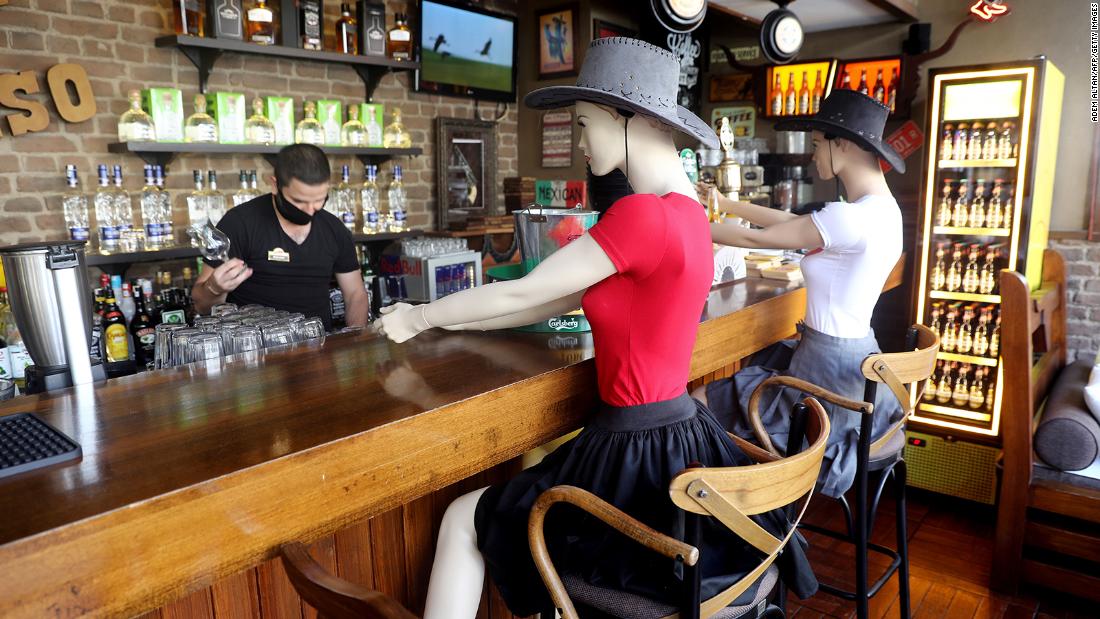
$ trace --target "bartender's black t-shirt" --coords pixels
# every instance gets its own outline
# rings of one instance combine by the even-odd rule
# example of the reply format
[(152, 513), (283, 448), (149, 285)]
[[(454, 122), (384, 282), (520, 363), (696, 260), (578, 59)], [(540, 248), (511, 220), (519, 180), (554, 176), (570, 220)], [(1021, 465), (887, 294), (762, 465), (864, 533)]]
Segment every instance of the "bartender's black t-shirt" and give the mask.
[[(284, 232), (276, 216), (272, 193), (263, 195), (228, 210), (216, 226), (230, 237), (230, 257), (242, 259), (253, 271), (253, 275), (227, 296), (227, 301), (239, 305), (258, 304), (322, 319), (327, 330), (331, 328), (329, 286), (334, 274), (355, 271), (359, 269), (351, 234), (339, 219), (327, 211), (319, 211), (314, 215), (310, 233), (300, 246)], [(205, 261), (212, 266), (219, 266), (221, 261)]]

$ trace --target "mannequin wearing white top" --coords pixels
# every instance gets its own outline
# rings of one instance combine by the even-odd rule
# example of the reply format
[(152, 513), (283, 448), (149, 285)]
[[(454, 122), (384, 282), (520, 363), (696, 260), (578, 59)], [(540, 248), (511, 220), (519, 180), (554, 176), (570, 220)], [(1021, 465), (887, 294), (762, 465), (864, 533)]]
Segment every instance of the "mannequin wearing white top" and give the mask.
[[(415, 307), (402, 303), (381, 309), (383, 314), (374, 327), (395, 342), (402, 342), (433, 326), (453, 330), (473, 329), (484, 330), (523, 326), (577, 309), (587, 288), (616, 273), (615, 266), (597, 242), (586, 234), (560, 249), (519, 280), (495, 283), (453, 294), (432, 303)], [(619, 114), (615, 109), (583, 101), (576, 102), (577, 124), (582, 128), (579, 144), (589, 161), (593, 174), (602, 176), (617, 168), (624, 171), (636, 192), (662, 195), (672, 192), (695, 198), (695, 190), (684, 172), (673, 139), (673, 130), (663, 123), (640, 114), (630, 119)], [(475, 617), (480, 601), (486, 565), (477, 547), (474, 520), (475, 507), (485, 488), (457, 498), (448, 508), (442, 521), (424, 612), (425, 619)]]

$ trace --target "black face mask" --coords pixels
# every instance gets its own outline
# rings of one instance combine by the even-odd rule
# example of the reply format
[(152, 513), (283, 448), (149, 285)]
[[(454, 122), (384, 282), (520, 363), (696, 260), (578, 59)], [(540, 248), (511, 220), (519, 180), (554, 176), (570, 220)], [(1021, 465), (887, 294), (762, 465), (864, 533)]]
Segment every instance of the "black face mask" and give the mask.
[(305, 212), (288, 202), (283, 196), (279, 188), (274, 195), (274, 202), (278, 213), (291, 223), (297, 225), (306, 225), (312, 223), (313, 215)]

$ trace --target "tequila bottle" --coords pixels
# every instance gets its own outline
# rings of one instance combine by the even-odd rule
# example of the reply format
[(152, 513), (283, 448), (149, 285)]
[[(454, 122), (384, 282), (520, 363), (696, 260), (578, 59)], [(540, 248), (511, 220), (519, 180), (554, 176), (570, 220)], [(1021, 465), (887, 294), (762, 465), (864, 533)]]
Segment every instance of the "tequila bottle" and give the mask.
[(976, 182), (974, 195), (969, 208), (967, 226), (974, 228), (980, 228), (985, 224), (986, 214), (985, 179), (978, 179)]
[(963, 267), (962, 263), (963, 251), (961, 244), (954, 244), (952, 262), (947, 272), (946, 281), (946, 289), (951, 292), (956, 292), (961, 288)]
[(952, 150), (954, 159), (959, 160), (967, 159), (968, 148), (967, 147), (969, 135), (969, 125), (966, 123), (958, 123), (955, 130), (954, 139)]
[(950, 226), (952, 222), (952, 197), (953, 189), (951, 179), (946, 179), (941, 192), (942, 196), (941, 201), (936, 212), (936, 219), (937, 225), (943, 227)]
[(151, 247), (159, 247), (161, 243), (160, 206), (159, 190), (156, 185), (154, 166), (150, 165), (144, 165), (144, 182), (139, 199), (141, 216), (145, 234), (146, 244)]
[(956, 227), (963, 227), (967, 225), (969, 213), (969, 200), (968, 193), (969, 189), (967, 180), (959, 181), (958, 195), (953, 206), (951, 224)]
[(342, 146), (348, 146), (361, 147), (369, 145), (367, 132), (365, 127), (359, 119), (359, 106), (352, 104), (348, 106), (348, 121), (343, 124), (340, 133)]
[(943, 333), (941, 340), (941, 349), (945, 352), (954, 352), (956, 348), (957, 336), (957, 326), (956, 322), (957, 314), (955, 307), (953, 306), (947, 310)]
[(120, 142), (150, 142), (157, 141), (155, 127), (151, 117), (141, 108), (141, 93), (137, 90), (131, 90), (128, 94), (130, 108), (120, 116), (118, 123), (118, 137)]
[(155, 180), (158, 191), (159, 207), (158, 212), (160, 228), (160, 241), (162, 246), (173, 246), (175, 242), (173, 224), (173, 218), (171, 197), (165, 188), (164, 170), (161, 165), (156, 165), (154, 171)]
[(952, 394), (952, 403), (957, 406), (966, 406), (969, 401), (969, 384), (967, 378), (970, 368), (969, 364), (963, 364), (959, 369), (958, 376)]
[(1012, 229), (1013, 201), (1013, 188), (1007, 185), (1002, 188), (1002, 194), (1003, 212), (1004, 214), (1002, 227), (1006, 229)]
[(208, 173), (208, 182), (206, 194), (206, 210), (207, 216), (212, 225), (216, 225), (225, 213), (226, 209), (226, 199), (225, 194), (220, 191), (217, 186), (217, 177), (215, 171), (211, 170)]
[(973, 293), (977, 291), (979, 287), (979, 258), (981, 254), (981, 250), (979, 244), (970, 244), (968, 255), (968, 261), (962, 279), (962, 291), (969, 293)]
[(937, 243), (936, 254), (936, 261), (931, 273), (931, 286), (933, 290), (945, 290), (946, 284), (947, 270), (944, 259), (945, 252), (944, 247), (944, 243)]
[(943, 404), (949, 402), (951, 399), (953, 391), (952, 386), (951, 374), (957, 364), (953, 362), (949, 365), (945, 365), (944, 370), (940, 376), (936, 391), (936, 402)]
[(341, 170), (341, 181), (334, 190), (335, 202), (335, 213), (340, 219), (348, 230), (352, 232), (354, 231), (356, 221), (355, 202), (354, 192), (349, 183), (350, 178), (349, 167), (345, 164)]
[(323, 127), (316, 119), (316, 107), (314, 102), (311, 101), (306, 103), (304, 107), (305, 117), (297, 125), (295, 136), (296, 143), (305, 143), (321, 146), (325, 140), (325, 135)]
[(942, 370), (942, 361), (938, 361), (935, 370), (926, 380), (922, 394), (922, 399), (925, 401), (931, 401), (935, 399), (937, 389), (936, 384), (937, 379)]
[(999, 356), (999, 338), (1001, 326), (1001, 318), (999, 314), (995, 321), (993, 330), (990, 336), (989, 347), (989, 356), (995, 358)]
[[(204, 226), (207, 221), (208, 217), (206, 210), (207, 202), (207, 197), (204, 188), (204, 178), (201, 170), (193, 170), (194, 190), (186, 195), (185, 199), (188, 215), (188, 223), (191, 228), (200, 229)], [(197, 246), (198, 242), (194, 236), (191, 241), (192, 246)]]
[(974, 330), (973, 343), (973, 351), (975, 355), (981, 356), (985, 356), (989, 349), (988, 326), (990, 318), (990, 311), (988, 307), (983, 307), (980, 311), (978, 322)]
[(373, 234), (381, 231), (379, 215), (379, 192), (376, 180), (376, 166), (368, 165), (365, 170), (365, 179), (360, 190), (360, 198), (363, 215), (362, 233), (367, 234)]
[(995, 400), (995, 380), (991, 377), (988, 382), (988, 390), (987, 388), (984, 404), (986, 412), (992, 413)]
[(969, 306), (964, 308), (956, 342), (956, 349), (959, 354), (968, 354), (972, 351), (973, 341), (972, 326), (974, 315), (973, 306)]
[(258, 144), (269, 145), (275, 143), (276, 135), (275, 125), (265, 116), (264, 109), (263, 100), (256, 96), (252, 102), (253, 114), (246, 120), (245, 127), (246, 140), (251, 144)]
[(392, 115), (393, 120), (390, 124), (386, 126), (383, 135), (383, 146), (387, 148), (409, 148), (412, 146), (411, 137), (402, 122), (402, 114), (400, 108), (394, 108)]
[(940, 160), (951, 160), (954, 152), (954, 126), (949, 123), (943, 125), (943, 129), (941, 139)]
[(984, 124), (976, 122), (971, 125), (970, 137), (968, 143), (967, 158), (973, 160), (979, 160), (982, 156), (982, 143)]
[(365, 124), (365, 128), (367, 133), (367, 146), (376, 147), (383, 146), (383, 128), (379, 123), (375, 113), (368, 114)]
[(100, 252), (107, 253), (117, 250), (119, 235), (114, 213), (114, 196), (109, 184), (107, 166), (101, 163), (98, 167), (98, 187), (93, 198), (93, 202), (98, 233)]
[(969, 407), (973, 409), (980, 409), (985, 401), (985, 382), (986, 370), (983, 368), (976, 370), (974, 380), (970, 388), (968, 403)]
[(943, 307), (941, 303), (937, 302), (933, 302), (931, 308), (930, 315), (929, 326), (937, 336), (942, 340), (943, 328)]
[(985, 252), (985, 259), (979, 274), (978, 291), (982, 294), (992, 294), (996, 287), (996, 281), (997, 273), (994, 265), (997, 255), (997, 246), (989, 246)]
[(395, 165), (391, 182), (387, 192), (388, 206), (389, 211), (388, 218), (389, 230), (392, 232), (400, 232), (407, 229), (407, 211), (406, 196), (402, 180), (402, 169), (400, 165)]
[(1000, 133), (998, 137), (996, 150), (998, 159), (1009, 159), (1015, 156), (1015, 150), (1013, 146), (1012, 131), (1014, 127), (1013, 123), (1009, 122), (1004, 122), (1001, 127)]
[(232, 202), (234, 207), (244, 203), (252, 199), (251, 191), (247, 172), (242, 169), (239, 172), (239, 180), (240, 188), (232, 197)]
[(68, 189), (63, 196), (63, 210), (66, 223), (71, 239), (77, 241), (85, 241), (89, 240), (88, 203), (88, 196), (80, 190), (76, 165), (70, 164), (66, 166), (66, 180)]
[(997, 178), (994, 182), (986, 214), (985, 225), (990, 228), (1001, 228), (1004, 222), (1003, 179)]
[(114, 204), (115, 224), (118, 229), (120, 237), (126, 231), (132, 229), (134, 219), (132, 198), (128, 191), (123, 187), (123, 179), (121, 165), (115, 165), (113, 168), (114, 186), (113, 196)]
[(218, 133), (217, 126), (214, 120), (206, 111), (206, 98), (201, 94), (197, 94), (194, 100), (194, 113), (185, 120), (184, 127), (184, 141), (190, 143), (218, 143)]
[(987, 124), (981, 150), (981, 158), (987, 160), (992, 160), (997, 158), (998, 133), (996, 122), (991, 122)]

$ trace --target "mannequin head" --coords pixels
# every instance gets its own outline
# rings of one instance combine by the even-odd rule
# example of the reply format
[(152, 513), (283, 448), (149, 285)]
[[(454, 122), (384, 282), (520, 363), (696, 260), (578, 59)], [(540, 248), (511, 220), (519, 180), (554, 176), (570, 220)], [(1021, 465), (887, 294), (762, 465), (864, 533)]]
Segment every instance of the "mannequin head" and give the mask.
[[(636, 191), (643, 193), (663, 193), (671, 184), (668, 174), (653, 175), (653, 163), (667, 164), (669, 156), (678, 159), (673, 137), (674, 129), (663, 122), (642, 114), (628, 118), (612, 107), (583, 101), (576, 101), (576, 113), (581, 135), (578, 146), (583, 150), (593, 175), (603, 176), (616, 169), (623, 171)], [(681, 165), (670, 168), (672, 172), (683, 174)], [(627, 135), (629, 135), (629, 166), (628, 170)]]
[(814, 148), (813, 158), (818, 175), (823, 180), (830, 180), (838, 176), (843, 180), (853, 175), (882, 174), (875, 154), (865, 150), (855, 143), (845, 139), (829, 135), (815, 129), (812, 133), (812, 140)]

